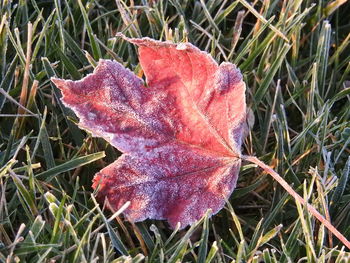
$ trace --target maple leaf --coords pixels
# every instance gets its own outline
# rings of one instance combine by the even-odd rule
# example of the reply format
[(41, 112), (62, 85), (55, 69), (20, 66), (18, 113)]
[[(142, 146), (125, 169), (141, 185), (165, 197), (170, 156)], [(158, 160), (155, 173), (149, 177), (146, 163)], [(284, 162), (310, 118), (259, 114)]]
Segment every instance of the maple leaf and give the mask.
[(322, 223), (350, 249), (350, 242), (319, 212), (289, 186), (283, 178), (267, 165), (255, 157), (242, 155), (240, 150), (246, 123), (245, 85), (239, 70), (231, 63), (217, 64), (209, 54), (201, 51), (190, 43), (173, 44), (173, 43), (156, 41), (149, 38), (131, 39), (119, 34), (126, 40), (139, 46), (139, 59), (147, 81), (147, 87), (143, 85), (143, 80), (117, 62), (109, 60), (101, 60), (93, 73), (79, 81), (75, 81), (52, 78), (53, 83), (63, 92), (62, 102), (72, 109), (80, 119), (79, 126), (97, 136), (103, 138), (124, 154), (115, 161), (95, 175), (93, 186), (97, 190), (100, 198), (106, 197), (112, 211), (121, 208), (125, 203), (131, 202), (124, 214), (130, 221), (141, 221), (147, 219), (166, 219), (173, 228), (179, 221), (182, 228), (200, 219), (209, 208), (213, 214), (220, 210), (235, 187), (241, 162), (245, 160), (256, 164), (269, 174), (298, 202), (304, 205), (310, 213)]
[(209, 208), (215, 214), (224, 206), (225, 202), (235, 187), (241, 162), (240, 151), (246, 114), (245, 87), (240, 71), (231, 63), (217, 64), (210, 55), (189, 43), (176, 44), (157, 41), (148, 38), (130, 39), (125, 39), (139, 46), (139, 60), (147, 81), (147, 87), (143, 85), (143, 80), (117, 62), (109, 60), (101, 60), (93, 73), (78, 81), (51, 79), (63, 94), (62, 100), (65, 105), (72, 109), (80, 119), (79, 126), (97, 136), (103, 138), (123, 153), (117, 160), (97, 173), (94, 179), (93, 187), (98, 189), (98, 195), (107, 198), (113, 209), (118, 209), (127, 201), (132, 202), (124, 213), (130, 221), (141, 221), (147, 219), (167, 219), (173, 228), (179, 221), (182, 228), (201, 218)]
[(284, 179), (266, 164), (253, 156), (240, 155), (246, 116), (245, 87), (240, 71), (231, 63), (216, 64), (212, 57), (189, 43), (174, 44), (169, 42), (156, 41), (149, 38), (131, 39), (119, 34), (126, 40), (139, 46), (139, 60), (147, 80), (147, 88), (143, 84), (143, 80), (117, 62), (109, 60), (101, 60), (93, 73), (79, 81), (75, 81), (52, 78), (53, 83), (63, 92), (62, 102), (72, 109), (80, 119), (79, 126), (97, 136), (102, 137), (123, 153), (117, 160), (96, 174), (93, 185), (101, 198), (106, 197), (112, 210), (117, 210), (129, 201), (129, 207), (123, 212), (130, 221), (141, 221), (147, 219), (167, 219), (173, 228), (179, 221), (182, 228), (200, 219), (209, 208), (213, 214), (220, 210), (236, 185), (242, 159), (256, 164), (269, 174), (298, 202), (304, 205), (310, 213), (322, 223), (350, 249), (350, 242), (318, 211), (290, 187)]

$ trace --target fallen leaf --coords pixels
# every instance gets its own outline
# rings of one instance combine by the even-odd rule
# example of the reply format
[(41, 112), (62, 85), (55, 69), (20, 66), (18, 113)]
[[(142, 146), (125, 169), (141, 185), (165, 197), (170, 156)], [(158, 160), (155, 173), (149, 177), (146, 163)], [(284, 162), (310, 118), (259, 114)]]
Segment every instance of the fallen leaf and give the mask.
[(97, 189), (100, 198), (107, 197), (112, 210), (119, 210), (126, 203), (130, 204), (124, 214), (130, 221), (141, 221), (147, 219), (167, 219), (173, 228), (179, 221), (182, 228), (196, 221), (203, 216), (209, 208), (213, 214), (220, 210), (236, 185), (241, 160), (252, 162), (269, 174), (299, 203), (303, 204), (309, 212), (330, 230), (346, 247), (350, 249), (350, 242), (318, 211), (290, 187), (288, 183), (270, 167), (253, 156), (242, 155), (240, 150), (243, 134), (249, 125), (245, 124), (246, 115), (245, 86), (239, 71), (233, 64), (223, 63), (219, 66), (209, 55), (188, 43), (176, 44), (156, 41), (148, 38), (138, 39), (130, 39), (120, 35), (126, 40), (139, 46), (139, 59), (147, 80), (147, 87), (143, 86), (143, 81), (116, 61), (101, 60), (93, 73), (79, 81), (64, 80), (53, 78), (52, 80), (63, 93), (62, 101), (76, 113), (80, 120), (80, 127), (89, 131), (95, 136), (102, 137), (123, 153), (119, 159), (96, 174), (93, 185)]
[(166, 219), (173, 228), (179, 221), (182, 227), (191, 224), (202, 217), (209, 208), (214, 215), (222, 208), (235, 187), (241, 163), (241, 145), (246, 116), (245, 87), (240, 71), (231, 63), (217, 64), (210, 55), (189, 43), (174, 44), (169, 42), (156, 41), (149, 38), (131, 39), (124, 37), (127, 41), (138, 45), (139, 59), (147, 81), (147, 85), (131, 71), (117, 62), (109, 60), (100, 60), (94, 72), (79, 81), (51, 79), (63, 94), (62, 100), (65, 105), (73, 110), (80, 119), (79, 126), (97, 136), (103, 138), (123, 153), (117, 160), (97, 173), (94, 179), (93, 187), (98, 189), (98, 197), (106, 197), (115, 211), (128, 201), (132, 202), (124, 213), (130, 221), (141, 221), (147, 219)]

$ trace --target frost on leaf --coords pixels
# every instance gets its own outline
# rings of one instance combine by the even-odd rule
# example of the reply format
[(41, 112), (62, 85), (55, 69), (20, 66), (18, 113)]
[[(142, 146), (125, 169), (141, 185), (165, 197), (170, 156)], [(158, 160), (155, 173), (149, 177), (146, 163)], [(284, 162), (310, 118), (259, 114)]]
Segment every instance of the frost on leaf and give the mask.
[(180, 221), (182, 228), (201, 218), (208, 208), (215, 214), (220, 210), (236, 185), (240, 164), (240, 152), (246, 112), (245, 95), (245, 87), (240, 71), (231, 63), (217, 64), (210, 55), (187, 43), (176, 44), (156, 41), (148, 38), (133, 39), (123, 38), (138, 46), (139, 60), (147, 80), (147, 87), (143, 86), (143, 81), (119, 63), (111, 60), (101, 60), (93, 73), (79, 81), (51, 79), (62, 92), (64, 104), (73, 110), (80, 119), (79, 126), (97, 136), (103, 138), (123, 153), (117, 160), (97, 173), (94, 179), (93, 187), (98, 189), (98, 196), (107, 198), (112, 209), (117, 210), (127, 201), (132, 202), (124, 213), (130, 221), (141, 221), (147, 219), (166, 219), (173, 227)]

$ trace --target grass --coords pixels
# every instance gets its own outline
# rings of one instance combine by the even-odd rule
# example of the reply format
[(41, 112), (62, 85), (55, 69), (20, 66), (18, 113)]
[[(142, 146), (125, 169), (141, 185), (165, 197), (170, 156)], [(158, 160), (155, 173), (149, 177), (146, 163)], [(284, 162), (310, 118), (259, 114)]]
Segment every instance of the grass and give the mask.
[(120, 153), (101, 139), (93, 138), (77, 128), (75, 116), (60, 103), (60, 93), (50, 81), (50, 76), (78, 79), (92, 71), (100, 57), (121, 61), (136, 71), (139, 67), (135, 48), (114, 36), (118, 31), (132, 37), (148, 36), (153, 38), (178, 42), (187, 40), (210, 53), (217, 61), (229, 61), (239, 65), (247, 85), (247, 101), (255, 120), (244, 146), (244, 153), (256, 156), (276, 170), (292, 187), (315, 207), (345, 236), (350, 238), (350, 188), (348, 179), (350, 171), (350, 51), (350, 5), (343, 0), (313, 2), (308, 0), (286, 1), (192, 1), (126, 1), (80, 0), (20, 1), (2, 0), (0, 7), (0, 262), (139, 262), (350, 262), (350, 255), (338, 240), (264, 172), (247, 162), (242, 166), (238, 186), (223, 210), (209, 220), (207, 215), (189, 229), (173, 231), (162, 221), (150, 221), (132, 224), (123, 219), (118, 210), (113, 214), (99, 206), (92, 194), (91, 181), (94, 173), (117, 158)]

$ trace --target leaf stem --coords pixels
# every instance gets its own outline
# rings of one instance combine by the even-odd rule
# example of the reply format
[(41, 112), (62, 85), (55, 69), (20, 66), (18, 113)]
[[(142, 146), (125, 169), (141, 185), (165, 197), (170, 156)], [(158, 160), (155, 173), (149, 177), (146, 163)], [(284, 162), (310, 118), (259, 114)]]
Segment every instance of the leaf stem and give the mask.
[(349, 250), (350, 248), (350, 244), (349, 240), (334, 227), (330, 221), (329, 221), (321, 214), (311, 205), (307, 203), (307, 201), (294, 191), (292, 187), (277, 173), (271, 168), (263, 162), (261, 161), (257, 158), (253, 156), (242, 155), (241, 159), (248, 161), (257, 165), (264, 170), (264, 171), (272, 176), (287, 192), (299, 202), (305, 206), (306, 206), (307, 210), (323, 224), (327, 227), (329, 231), (333, 233)]

